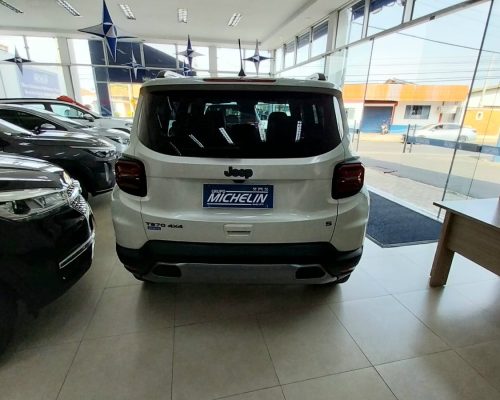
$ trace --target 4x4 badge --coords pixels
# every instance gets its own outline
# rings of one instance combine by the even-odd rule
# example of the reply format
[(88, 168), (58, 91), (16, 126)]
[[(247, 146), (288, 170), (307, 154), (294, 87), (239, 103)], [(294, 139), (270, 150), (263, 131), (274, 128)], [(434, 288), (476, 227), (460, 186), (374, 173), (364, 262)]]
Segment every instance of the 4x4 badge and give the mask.
[(250, 169), (234, 169), (230, 166), (227, 171), (224, 171), (224, 175), (228, 177), (243, 177), (246, 179), (251, 178), (249, 177), (253, 176), (253, 171)]

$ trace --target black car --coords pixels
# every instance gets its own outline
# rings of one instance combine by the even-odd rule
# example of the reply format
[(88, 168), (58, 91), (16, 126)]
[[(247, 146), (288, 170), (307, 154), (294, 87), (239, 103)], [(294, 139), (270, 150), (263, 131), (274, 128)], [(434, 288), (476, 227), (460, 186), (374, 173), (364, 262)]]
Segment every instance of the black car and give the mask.
[(44, 161), (31, 158), (0, 154), (0, 237), (2, 238), (0, 246), (0, 352), (5, 348), (12, 334), (17, 312), (17, 302), (21, 299), (27, 306), (28, 310), (34, 312), (58, 297), (71, 287), (89, 268), (92, 262), (94, 241), (94, 228), (93, 217), (89, 206), (81, 194), (78, 182), (73, 180), (62, 168)]
[(90, 194), (95, 195), (111, 191), (115, 184), (114, 167), (117, 156), (116, 149), (106, 141), (87, 134), (52, 131), (40, 135), (36, 135), (22, 128), (0, 119), (0, 152), (11, 153), (42, 159), (58, 165), (63, 168), (73, 177), (79, 181), (85, 198)]

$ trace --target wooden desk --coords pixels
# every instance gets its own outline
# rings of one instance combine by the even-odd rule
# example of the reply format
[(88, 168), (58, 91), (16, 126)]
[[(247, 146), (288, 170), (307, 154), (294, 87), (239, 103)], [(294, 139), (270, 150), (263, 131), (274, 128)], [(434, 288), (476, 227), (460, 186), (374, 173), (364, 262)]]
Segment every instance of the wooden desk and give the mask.
[(500, 199), (480, 199), (475, 200), (434, 202), (434, 205), (446, 210), (446, 213), (431, 272), (430, 287), (442, 286), (446, 284), (453, 257), (456, 252), (500, 276)]

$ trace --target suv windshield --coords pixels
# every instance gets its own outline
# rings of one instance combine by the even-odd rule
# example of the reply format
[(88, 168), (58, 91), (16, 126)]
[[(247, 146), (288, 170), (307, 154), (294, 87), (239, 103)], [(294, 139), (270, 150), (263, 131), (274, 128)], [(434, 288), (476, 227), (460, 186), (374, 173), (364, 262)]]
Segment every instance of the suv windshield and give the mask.
[(270, 91), (224, 91), (190, 91), (149, 92), (144, 94), (144, 106), (139, 129), (139, 139), (148, 147), (155, 151), (171, 155), (193, 157), (250, 158), (278, 158), (307, 157), (326, 153), (337, 146), (341, 139), (338, 129), (332, 95), (325, 94)]

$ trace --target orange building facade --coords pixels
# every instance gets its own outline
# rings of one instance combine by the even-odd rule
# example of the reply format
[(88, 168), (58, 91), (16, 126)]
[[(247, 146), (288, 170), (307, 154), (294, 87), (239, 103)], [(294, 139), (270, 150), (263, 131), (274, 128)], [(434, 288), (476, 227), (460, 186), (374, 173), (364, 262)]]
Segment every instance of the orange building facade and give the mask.
[(343, 96), (348, 114), (349, 122), (352, 127), (360, 128), (362, 132), (379, 133), (382, 125), (389, 125), (391, 133), (399, 133), (406, 130), (409, 125), (424, 125), (442, 122), (452, 122), (459, 123), (462, 117), (469, 90), (468, 85), (419, 85), (398, 82), (392, 83), (387, 82), (379, 84), (345, 84), (343, 88)]

